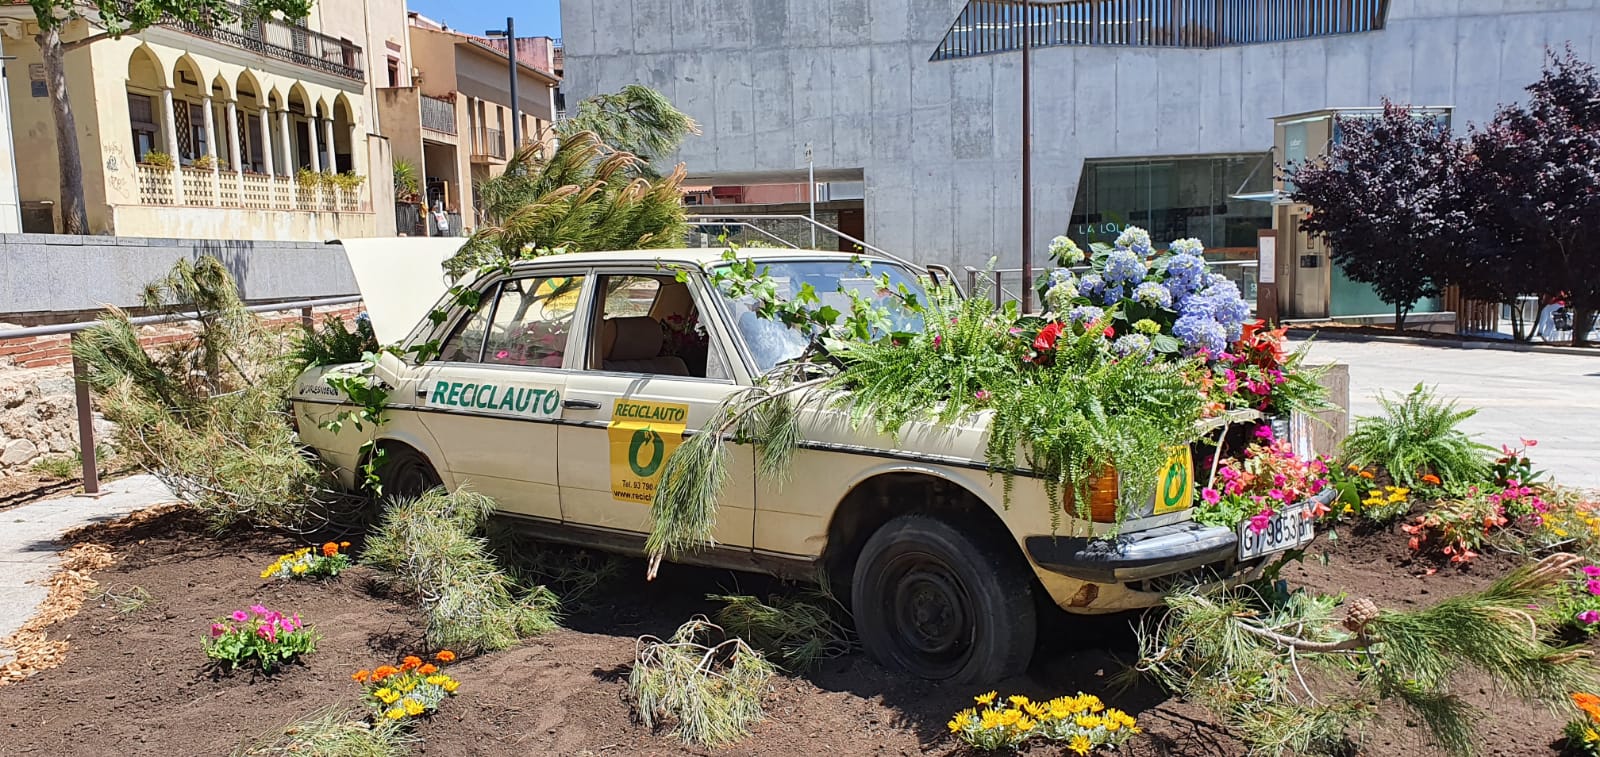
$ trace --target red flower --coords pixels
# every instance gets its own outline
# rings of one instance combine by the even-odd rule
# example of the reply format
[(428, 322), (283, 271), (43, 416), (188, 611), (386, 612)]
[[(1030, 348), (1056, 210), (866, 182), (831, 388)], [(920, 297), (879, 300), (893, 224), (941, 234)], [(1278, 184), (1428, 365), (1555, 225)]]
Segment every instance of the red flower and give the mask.
[(1115, 330), (1113, 326), (1107, 326), (1103, 331), (1103, 336), (1108, 339), (1114, 338), (1115, 334)]
[(1034, 349), (1042, 351), (1053, 349), (1056, 342), (1059, 338), (1063, 331), (1063, 326), (1058, 322), (1052, 322), (1040, 330), (1036, 336), (1032, 345)]

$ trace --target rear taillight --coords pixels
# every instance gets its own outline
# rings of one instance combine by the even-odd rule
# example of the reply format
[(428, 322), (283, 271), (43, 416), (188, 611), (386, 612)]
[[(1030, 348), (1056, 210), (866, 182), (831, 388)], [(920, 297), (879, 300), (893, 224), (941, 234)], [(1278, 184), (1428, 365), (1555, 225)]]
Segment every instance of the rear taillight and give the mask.
[(1090, 513), (1092, 522), (1111, 523), (1117, 521), (1117, 515), (1119, 484), (1119, 476), (1113, 471), (1109, 469), (1090, 480)]

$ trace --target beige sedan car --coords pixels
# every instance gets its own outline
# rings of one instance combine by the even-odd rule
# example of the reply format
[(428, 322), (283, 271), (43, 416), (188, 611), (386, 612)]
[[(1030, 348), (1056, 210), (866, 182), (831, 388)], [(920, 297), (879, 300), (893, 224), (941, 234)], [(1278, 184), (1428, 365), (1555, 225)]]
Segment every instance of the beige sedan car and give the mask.
[[(421, 364), (386, 355), (378, 374), (391, 388), (388, 421), (377, 430), (386, 493), (412, 494), (437, 485), (470, 487), (493, 498), (536, 537), (638, 555), (650, 526), (649, 508), (667, 456), (729, 396), (804, 348), (806, 340), (715, 289), (705, 274), (726, 263), (717, 249), (564, 254), (532, 260), (468, 283), (479, 296), (475, 307), (451, 305), (444, 320), (423, 318), (404, 339), (407, 345), (439, 340), (441, 354)], [(1116, 495), (1114, 480), (1095, 493), (1093, 520), (1066, 519), (1053, 531), (1043, 487), (1019, 476), (1009, 506), (985, 462), (985, 417), (953, 425), (910, 425), (895, 439), (850, 425), (841, 413), (821, 408), (802, 417), (802, 442), (784, 482), (758, 477), (749, 447), (736, 447), (717, 517), (714, 546), (683, 558), (687, 562), (814, 580), (820, 571), (838, 581), (868, 652), (883, 663), (926, 678), (977, 682), (1022, 672), (1036, 646), (1036, 597), (1074, 613), (1103, 613), (1152, 606), (1178, 581), (1229, 579), (1245, 575), (1271, 553), (1300, 546), (1312, 538), (1310, 523), (1288, 512), (1265, 537), (1192, 523), (1193, 463), (1189, 449), (1178, 447), (1149, 504), (1108, 540)], [(917, 290), (922, 274), (893, 261), (813, 251), (745, 250), (792, 292), (809, 283), (818, 293), (876, 289), (878, 275)], [(301, 436), (355, 486), (360, 450), (373, 430), (321, 428), (345, 401), (323, 378), (350, 366), (315, 368), (299, 378), (292, 401)]]

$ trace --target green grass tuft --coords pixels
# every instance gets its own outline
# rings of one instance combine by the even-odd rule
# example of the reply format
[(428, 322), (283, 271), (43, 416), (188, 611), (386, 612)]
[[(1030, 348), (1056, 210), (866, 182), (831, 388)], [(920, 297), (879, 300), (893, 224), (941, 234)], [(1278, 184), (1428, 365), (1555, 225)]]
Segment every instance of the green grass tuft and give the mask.
[(381, 719), (375, 722), (367, 722), (364, 711), (358, 708), (335, 706), (321, 709), (239, 746), (231, 753), (233, 757), (277, 757), (291, 755), (298, 757), (401, 757), (409, 753), (411, 745), (420, 741), (405, 730), (398, 722)]
[(764, 718), (762, 703), (775, 671), (762, 655), (737, 637), (727, 637), (721, 628), (698, 616), (683, 624), (669, 640), (646, 636), (639, 639), (636, 660), (629, 677), (628, 689), (636, 704), (636, 713), (643, 725), (652, 729), (673, 721), (673, 734), (687, 744), (714, 747), (726, 746), (747, 737), (750, 727)]
[(430, 646), (468, 652), (492, 651), (507, 648), (521, 639), (553, 630), (557, 624), (558, 599), (544, 586), (524, 591), (494, 562), (486, 539), (478, 535), (496, 506), (490, 497), (462, 490), (451, 493), (436, 488), (417, 498), (390, 500), (380, 524), (366, 545), (362, 561), (390, 575), (398, 589), (419, 596), (428, 618), (426, 636)]
[(707, 598), (725, 604), (716, 614), (717, 622), (730, 633), (746, 641), (772, 659), (780, 660), (785, 669), (794, 672), (814, 669), (824, 661), (849, 654), (855, 647), (854, 630), (836, 620), (835, 613), (844, 614), (844, 609), (831, 594), (822, 589), (812, 589), (795, 596), (773, 595), (764, 602), (750, 595), (711, 595)]

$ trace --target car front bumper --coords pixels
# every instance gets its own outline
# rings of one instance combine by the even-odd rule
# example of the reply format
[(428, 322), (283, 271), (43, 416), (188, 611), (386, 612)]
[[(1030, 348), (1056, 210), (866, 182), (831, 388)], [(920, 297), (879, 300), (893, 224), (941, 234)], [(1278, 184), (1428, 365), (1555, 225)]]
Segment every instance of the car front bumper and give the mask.
[[(1030, 536), (1025, 539), (1025, 548), (1030, 558), (1043, 569), (1080, 580), (1098, 583), (1124, 583), (1152, 579), (1214, 565), (1218, 576), (1227, 576), (1237, 571), (1238, 538), (1234, 529), (1186, 521), (1179, 523), (1122, 535), (1112, 539), (1088, 537)], [(1337, 494), (1330, 489), (1309, 500), (1326, 505)], [(1262, 558), (1250, 560), (1253, 565)]]

